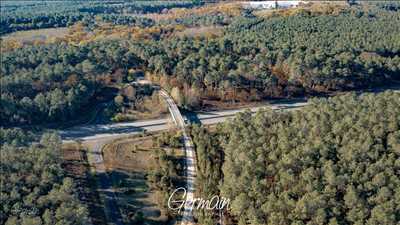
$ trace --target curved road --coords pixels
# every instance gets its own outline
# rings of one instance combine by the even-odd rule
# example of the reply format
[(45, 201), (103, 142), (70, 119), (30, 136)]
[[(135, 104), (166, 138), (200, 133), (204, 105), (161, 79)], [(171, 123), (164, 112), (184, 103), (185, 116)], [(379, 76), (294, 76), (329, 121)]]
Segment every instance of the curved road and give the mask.
[[(118, 225), (123, 224), (114, 189), (113, 189), (111, 180), (105, 168), (102, 152), (102, 147), (108, 142), (116, 138), (127, 136), (145, 131), (159, 131), (171, 128), (170, 120), (166, 119), (156, 119), (143, 121), (108, 124), (103, 125), (99, 124), (78, 126), (61, 131), (60, 133), (64, 142), (79, 140), (91, 145), (91, 150), (88, 155), (89, 164), (93, 167), (98, 177), (98, 191), (102, 200), (107, 221), (107, 224), (111, 224)], [(184, 143), (186, 171), (186, 202), (191, 203), (194, 197), (194, 184), (196, 172), (195, 163), (195, 153), (191, 138), (186, 132), (185, 127), (185, 121), (174, 101), (164, 90), (158, 91), (167, 104), (174, 124), (182, 131)], [(227, 119), (232, 117), (237, 113), (246, 110), (246, 108), (241, 109), (196, 113), (195, 117), (203, 124), (213, 124), (225, 121)], [(268, 106), (273, 109), (292, 108), (298, 108), (304, 106), (306, 102), (293, 102), (289, 103), (282, 103), (270, 105)], [(192, 211), (185, 208), (183, 213), (182, 224), (193, 224), (193, 218)], [(247, 109), (254, 112), (266, 106), (260, 106)]]

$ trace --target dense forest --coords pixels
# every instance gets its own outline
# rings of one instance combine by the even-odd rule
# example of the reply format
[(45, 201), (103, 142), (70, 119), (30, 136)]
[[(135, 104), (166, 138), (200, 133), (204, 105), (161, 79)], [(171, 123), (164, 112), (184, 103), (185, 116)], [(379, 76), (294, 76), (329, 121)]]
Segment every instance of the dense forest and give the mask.
[[(400, 166), (400, 94), (388, 91), (380, 94), (363, 94), (359, 96), (351, 94), (325, 99), (313, 100), (310, 105), (301, 110), (284, 112), (260, 111), (253, 117), (250, 112), (242, 113), (212, 132), (200, 127), (193, 127), (192, 132), (197, 152), (199, 176), (197, 178), (198, 195), (206, 197), (217, 194), (232, 199), (229, 215), (225, 217), (227, 224), (307, 224), (379, 224), (394, 225), (400, 223)], [(201, 224), (214, 224), (207, 216)]]
[(261, 18), (238, 17), (226, 28), (223, 36), (215, 39), (196, 39), (190, 38), (168, 39), (161, 42), (164, 54), (151, 57), (148, 62), (158, 59), (153, 67), (149, 66), (155, 73), (173, 76), (167, 81), (178, 83), (183, 90), (185, 86), (204, 90), (211, 96), (215, 95), (220, 99), (248, 100), (263, 97), (277, 97), (299, 95), (306, 93), (324, 92), (373, 86), (399, 79), (400, 70), (400, 22), (400, 14), (396, 11), (389, 11), (376, 9), (369, 11), (346, 11), (336, 15), (318, 15), (298, 14), (287, 17), (283, 16), (265, 19)]
[[(388, 91), (380, 94), (343, 94), (339, 92), (397, 84), (400, 80), (400, 4), (393, 2), (366, 3), (355, 6), (307, 4), (297, 8), (267, 11), (244, 8), (241, 4), (228, 2), (206, 4), (202, 1), (159, 1), (107, 0), (103, 1), (1, 1), (0, 37), (1, 41), (0, 114), (1, 193), (0, 204), (0, 224), (90, 224), (87, 208), (82, 202), (76, 183), (64, 172), (60, 136), (47, 133), (39, 136), (33, 128), (51, 128), (92, 122), (116, 122), (157, 117), (168, 112), (154, 85), (138, 85), (135, 81), (146, 79), (168, 91), (180, 107), (189, 110), (205, 109), (208, 102), (226, 103), (259, 101), (274, 98), (310, 97), (328, 94), (339, 95), (328, 99), (316, 99), (299, 111), (260, 111), (255, 115), (248, 112), (242, 113), (230, 121), (211, 129), (195, 125), (190, 130), (197, 152), (196, 195), (207, 199), (215, 195), (231, 199), (230, 209), (222, 212), (224, 224), (255, 225), (270, 224), (395, 225), (400, 223), (400, 94)], [(177, 215), (166, 207), (169, 193), (182, 184), (184, 159), (166, 154), (161, 148), (182, 148), (180, 134), (164, 133), (154, 140), (156, 167), (146, 177), (152, 189), (161, 193), (158, 204), (171, 218)], [(8, 34), (30, 33), (19, 31), (64, 27), (65, 36), (23, 41), (7, 39)], [(195, 212), (200, 224), (213, 225), (219, 218), (219, 212), (207, 211)], [(135, 221), (141, 221), (143, 214), (138, 215)]]
[(109, 42), (105, 43), (95, 43), (80, 47), (62, 44), (56, 45), (32, 46), (3, 54), (2, 78), (1, 121), (9, 124), (18, 123), (38, 123), (44, 119), (48, 122), (55, 121), (66, 121), (74, 117), (79, 111), (100, 101), (97, 97), (101, 94), (102, 88), (113, 83), (120, 83), (126, 78), (127, 66), (132, 69), (140, 65), (140, 58), (116, 42)]
[[(189, 17), (191, 10), (177, 11), (173, 15), (166, 14), (167, 19), (156, 22), (147, 18), (137, 18), (118, 15), (102, 15), (101, 19), (117, 26), (128, 25), (136, 29), (134, 34), (128, 34), (125, 38), (88, 41), (78, 45), (65, 42), (50, 43), (39, 45), (29, 45), (2, 53), (2, 91), (1, 104), (8, 107), (2, 107), (0, 117), (1, 123), (16, 124), (26, 123), (33, 124), (43, 121), (64, 121), (75, 117), (78, 109), (88, 107), (103, 87), (132, 80), (129, 73), (130, 69), (143, 71), (149, 79), (170, 91), (180, 106), (190, 108), (198, 108), (202, 106), (202, 101), (209, 99), (223, 101), (253, 101), (269, 98), (298, 96), (379, 86), (400, 80), (400, 14), (394, 4), (343, 9), (337, 12), (317, 14), (304, 10), (299, 10), (289, 15), (278, 15), (267, 18), (253, 15), (252, 11), (246, 10), (224, 8), (216, 10), (211, 7), (193, 9), (194, 15)], [(183, 32), (187, 29), (191, 31), (213, 25), (213, 30), (219, 30), (219, 34), (207, 35), (208, 29), (204, 30), (204, 35), (174, 35)]]
[(150, 187), (159, 194), (157, 198), (157, 203), (162, 211), (170, 218), (175, 218), (178, 214), (177, 212), (169, 208), (168, 203), (169, 198), (176, 188), (181, 187), (183, 184), (182, 183), (184, 171), (184, 162), (183, 158), (175, 153), (175, 149), (169, 152), (162, 148), (178, 149), (183, 147), (180, 134), (166, 132), (157, 137), (153, 136), (153, 147), (158, 148), (152, 153), (155, 161), (155, 168), (152, 169), (146, 177), (146, 179)]
[(73, 25), (76, 21), (93, 21), (94, 16), (106, 17), (107, 21), (113, 18), (113, 22), (118, 23), (121, 21), (120, 16), (125, 17), (125, 21), (129, 21), (136, 20), (131, 16), (124, 16), (124, 14), (129, 14), (160, 13), (172, 8), (189, 8), (198, 5), (191, 1), (128, 1), (130, 0), (114, 1), (32, 1), (28, 2), (20, 1), (2, 1), (1, 6), (0, 34), (4, 34), (16, 31), (56, 27), (64, 27)]
[(71, 178), (66, 177), (63, 169), (61, 165), (62, 160), (60, 155), (61, 141), (57, 135), (51, 134), (44, 134), (37, 145), (29, 142), (33, 140), (30, 134), (26, 134), (20, 130), (5, 130), (1, 129), (0, 133), (2, 141), (0, 150), (1, 158), (0, 174), (1, 186), (0, 215), (0, 223), (10, 225), (22, 224), (26, 225), (30, 224), (65, 225), (88, 224), (89, 220), (88, 215), (88, 211), (84, 205), (80, 203), (76, 191), (74, 182)]

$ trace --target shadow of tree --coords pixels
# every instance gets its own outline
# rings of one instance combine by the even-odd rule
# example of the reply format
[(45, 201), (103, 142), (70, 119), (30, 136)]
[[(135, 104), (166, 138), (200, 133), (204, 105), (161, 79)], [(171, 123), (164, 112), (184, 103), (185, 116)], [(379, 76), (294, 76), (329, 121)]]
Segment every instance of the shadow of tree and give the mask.
[(139, 212), (143, 213), (144, 217), (144, 220), (142, 224), (156, 225), (167, 224), (172, 224), (171, 221), (165, 220), (168, 218), (162, 218), (162, 213), (158, 206), (154, 201), (151, 196), (153, 193), (150, 187), (148, 186), (145, 173), (141, 172), (126, 171), (121, 169), (115, 169), (108, 172), (107, 175), (111, 180), (116, 200), (118, 209), (124, 216), (124, 222), (128, 222), (129, 219), (131, 221), (127, 224), (135, 224), (134, 221), (135, 214)]

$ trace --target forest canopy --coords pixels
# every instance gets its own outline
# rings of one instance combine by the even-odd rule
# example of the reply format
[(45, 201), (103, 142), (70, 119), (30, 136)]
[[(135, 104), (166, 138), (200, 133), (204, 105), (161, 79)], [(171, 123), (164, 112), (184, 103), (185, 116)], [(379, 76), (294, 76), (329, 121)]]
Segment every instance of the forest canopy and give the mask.
[(240, 114), (211, 133), (197, 126), (192, 131), (197, 152), (199, 172), (200, 194), (206, 197), (217, 193), (232, 200), (230, 213), (239, 224), (350, 224), (381, 224), (394, 225), (400, 223), (400, 163), (400, 94), (388, 91), (380, 94), (363, 94), (359, 96), (351, 94), (325, 99), (313, 100), (310, 105), (300, 110), (286, 112), (260, 111), (253, 117), (250, 112)]
[[(88, 21), (93, 20), (95, 15), (105, 16), (109, 19), (127, 14), (136, 15), (148, 13), (160, 13), (172, 8), (190, 8), (196, 5), (193, 1), (133, 1), (127, 0), (119, 1), (107, 0), (105, 1), (18, 1), (1, 1), (1, 7), (0, 34), (4, 34), (21, 30), (26, 30), (46, 28), (71, 26), (78, 21)], [(134, 18), (131, 16), (123, 16), (125, 17)]]
[[(144, 19), (136, 20), (129, 17), (107, 15), (101, 17), (116, 26), (134, 24), (137, 35), (128, 33), (124, 38), (89, 41), (77, 45), (66, 42), (27, 46), (2, 53), (2, 105), (6, 105), (0, 113), (0, 121), (15, 124), (26, 122), (33, 124), (44, 119), (51, 121), (63, 121), (76, 117), (76, 109), (88, 107), (101, 88), (109, 86), (112, 82), (123, 83), (129, 80), (129, 69), (140, 69), (151, 80), (174, 94), (179, 105), (188, 108), (200, 108), (203, 100), (236, 101), (248, 102), (269, 98), (277, 98), (309, 95), (364, 88), (373, 88), (400, 80), (400, 13), (390, 7), (371, 6), (367, 8), (358, 7), (332, 14), (315, 14), (300, 11), (292, 15), (278, 15), (271, 18), (255, 17), (251, 11), (242, 11), (240, 15), (233, 16), (232, 12), (224, 8), (201, 8), (193, 10), (196, 14), (192, 17), (187, 17), (188, 12), (183, 11), (181, 19), (169, 19), (156, 22)], [(199, 26), (208, 26), (212, 24), (219, 26), (220, 34), (198, 36), (176, 35), (176, 32), (193, 31)]]
[[(167, 39), (162, 43), (164, 55), (153, 56), (157, 62), (154, 68), (155, 73), (170, 75), (178, 80), (178, 84), (207, 90), (223, 99), (249, 99), (256, 94), (262, 97), (277, 97), (299, 95), (306, 93), (346, 90), (371, 86), (387, 83), (399, 79), (400, 70), (400, 16), (398, 12), (375, 9), (367, 12), (360, 10), (343, 12), (338, 15), (314, 15), (300, 14), (265, 19), (256, 17), (238, 17), (226, 28), (223, 36), (213, 39), (205, 39), (195, 40), (190, 38), (178, 39)], [(148, 60), (153, 62), (153, 57)]]
[[(9, 225), (20, 224), (44, 224), (48, 225), (61, 224), (81, 225), (88, 224), (89, 220), (87, 207), (79, 201), (74, 182), (72, 178), (66, 176), (65, 172), (61, 166), (62, 161), (61, 156), (61, 140), (56, 134), (44, 134), (39, 143), (35, 144), (25, 142), (21, 144), (20, 140), (32, 140), (29, 136), (20, 130), (6, 130), (0, 129), (3, 142), (0, 149), (1, 159), (0, 172), (1, 188), (0, 211), (0, 223)], [(19, 142), (16, 140), (17, 135)]]
[[(261, 111), (256, 114), (245, 112), (212, 130), (199, 126), (190, 127), (197, 158), (196, 195), (206, 198), (216, 195), (231, 199), (231, 208), (223, 213), (226, 224), (253, 225), (271, 224), (396, 225), (400, 223), (400, 94), (389, 91), (377, 94), (358, 94), (366, 88), (375, 91), (382, 86), (397, 84), (400, 80), (400, 4), (393, 2), (365, 3), (358, 5), (323, 6), (273, 10), (272, 13), (243, 7), (239, 2), (206, 3), (199, 1), (144, 1), (122, 0), (89, 1), (1, 1), (0, 39), (1, 44), (0, 152), (1, 156), (0, 175), (1, 181), (0, 224), (89, 224), (88, 212), (73, 181), (62, 167), (61, 140), (56, 134), (44, 134), (40, 139), (34, 130), (82, 124), (125, 121), (148, 117), (155, 118), (168, 111), (157, 91), (161, 87), (170, 93), (179, 107), (188, 110), (209, 109), (207, 103), (227, 104), (297, 97), (337, 96), (311, 100), (309, 105), (297, 111)], [(148, 177), (156, 188), (163, 191), (164, 198), (175, 184), (174, 180), (184, 167), (160, 151), (155, 156), (160, 167)], [(44, 32), (43, 28), (66, 32), (58, 37), (18, 40), (7, 34), (21, 35), (25, 29), (34, 34)], [(214, 225), (217, 212), (199, 211), (195, 214), (201, 224)], [(182, 147), (178, 134), (157, 139), (159, 146)], [(341, 93), (354, 90), (358, 93)]]

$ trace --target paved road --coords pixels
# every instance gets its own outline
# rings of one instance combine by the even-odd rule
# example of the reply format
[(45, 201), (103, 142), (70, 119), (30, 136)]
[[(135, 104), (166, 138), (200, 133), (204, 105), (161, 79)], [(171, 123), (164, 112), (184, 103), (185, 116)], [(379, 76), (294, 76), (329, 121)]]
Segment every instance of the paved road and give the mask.
[[(106, 143), (115, 138), (120, 137), (127, 136), (145, 131), (159, 131), (168, 129), (172, 127), (173, 123), (183, 132), (184, 146), (186, 157), (186, 176), (187, 190), (186, 201), (191, 202), (194, 197), (195, 163), (196, 162), (194, 148), (190, 136), (186, 134), (185, 128), (185, 121), (173, 100), (166, 92), (160, 90), (160, 94), (165, 100), (169, 108), (172, 119), (161, 119), (121, 123), (101, 125), (103, 124), (77, 126), (66, 130), (60, 131), (63, 141), (72, 141), (79, 140), (92, 145), (88, 157), (89, 164), (94, 168), (98, 178), (98, 190), (102, 203), (103, 201), (107, 224), (122, 225), (122, 219), (116, 198), (115, 191), (112, 186), (112, 182), (105, 168), (102, 152), (102, 148)], [(204, 124), (212, 124), (222, 122), (228, 118), (233, 117), (236, 113), (246, 110), (242, 109), (218, 111), (202, 112), (194, 114), (195, 118), (190, 119), (197, 119)], [(281, 103), (270, 107), (274, 109), (296, 107), (300, 107), (307, 103), (301, 102), (295, 102), (291, 103)], [(193, 221), (193, 216), (191, 210), (185, 209), (182, 221), (183, 224), (191, 224)], [(250, 110), (254, 112), (264, 107), (252, 107)]]
[[(97, 140), (102, 140), (108, 138), (113, 138), (127, 136), (145, 131), (151, 132), (156, 131), (166, 130), (172, 127), (173, 121), (167, 118), (161, 119), (147, 120), (132, 122), (128, 122), (109, 124), (101, 124), (77, 126), (60, 131), (60, 135), (64, 141), (73, 140), (80, 140), (84, 141)], [(195, 121), (197, 120), (203, 124), (213, 124), (222, 122), (229, 118), (233, 117), (237, 113), (248, 109), (254, 112), (262, 108), (268, 107), (274, 109), (288, 109), (301, 107), (307, 104), (307, 103), (301, 100), (296, 100), (296, 101), (277, 103), (261, 106), (231, 110), (214, 111), (204, 112), (199, 112), (189, 115), (188, 114), (189, 119)]]
[(168, 119), (164, 118), (164, 119), (147, 120), (143, 121), (131, 122), (118, 123), (110, 124), (99, 124), (89, 125), (77, 126), (60, 131), (60, 134), (63, 140), (67, 141), (70, 140), (80, 140), (84, 141), (95, 140), (101, 140), (106, 138), (119, 137), (132, 134), (143, 132), (144, 130), (149, 131), (155, 131), (164, 130), (169, 128)]
[[(145, 131), (157, 131), (166, 130), (171, 127), (170, 123), (171, 121), (166, 118), (162, 119), (149, 120), (141, 121), (110, 124), (82, 125), (60, 131), (60, 135), (64, 141), (73, 140), (80, 140), (84, 141), (93, 140), (103, 140), (107, 138), (113, 138), (127, 136)], [(228, 110), (204, 112), (200, 112), (188, 115), (189, 119), (195, 121), (200, 122), (203, 124), (213, 124), (225, 121), (228, 118), (232, 117), (238, 112), (245, 110), (246, 109), (238, 109), (234, 110)], [(301, 107), (307, 104), (303, 99), (296, 99), (295, 100), (285, 101), (280, 100), (275, 102), (272, 102), (264, 106), (274, 109), (292, 109)], [(400, 92), (400, 84), (394, 83), (389, 87), (384, 87), (365, 90), (362, 92), (381, 92), (387, 90), (391, 90), (395, 92)], [(263, 108), (263, 106), (249, 108), (252, 111), (256, 111), (261, 108)]]
[[(122, 224), (122, 220), (115, 193), (111, 180), (106, 171), (102, 154), (102, 147), (109, 141), (115, 138), (120, 137), (127, 136), (145, 131), (159, 131), (168, 129), (172, 127), (174, 123), (178, 128), (182, 130), (184, 142), (184, 147), (186, 155), (185, 161), (186, 167), (186, 177), (187, 189), (186, 201), (190, 203), (194, 197), (195, 163), (195, 153), (191, 138), (185, 131), (185, 121), (173, 100), (165, 91), (160, 90), (160, 94), (167, 103), (172, 119), (161, 119), (121, 123), (101, 125), (102, 124), (92, 125), (86, 125), (74, 127), (60, 132), (64, 141), (80, 140), (93, 145), (88, 156), (89, 163), (94, 168), (98, 178), (98, 190), (101, 199), (104, 204), (105, 213), (108, 224), (118, 225)], [(246, 110), (246, 108), (241, 109), (203, 112), (190, 115), (195, 117), (190, 119), (199, 121), (204, 124), (212, 124), (222, 122), (229, 118), (233, 117), (237, 113)], [(273, 104), (269, 107), (273, 109), (290, 108), (297, 108), (305, 105), (305, 102), (296, 102)], [(191, 210), (185, 209), (183, 214), (182, 223), (187, 224), (193, 223), (193, 216)], [(248, 109), (254, 112), (266, 106), (255, 107)]]
[[(196, 169), (195, 164), (196, 162), (194, 148), (191, 138), (186, 132), (185, 126), (185, 122), (178, 108), (171, 97), (164, 90), (160, 90), (160, 95), (163, 97), (167, 104), (171, 115), (175, 124), (182, 132), (184, 143), (185, 156), (186, 174), (186, 203), (189, 203), (193, 202), (194, 194), (194, 184), (196, 173)], [(185, 207), (184, 210), (182, 220), (182, 224), (194, 224), (193, 215), (191, 210)]]
[[(172, 125), (170, 119), (158, 119), (152, 120), (101, 125), (87, 125), (77, 126), (60, 132), (64, 141), (81, 140), (86, 142), (95, 143), (89, 156), (89, 162), (95, 169), (99, 177), (99, 193), (105, 205), (105, 213), (109, 224), (122, 224), (122, 220), (111, 181), (106, 172), (101, 151), (102, 147), (106, 142), (118, 137), (127, 136), (145, 131), (159, 131), (169, 129)], [(195, 155), (193, 145), (191, 140), (184, 130), (185, 122), (176, 105), (166, 92), (160, 91), (160, 93), (167, 102), (173, 121), (178, 128), (182, 129), (183, 133), (186, 156), (187, 192), (187, 201), (193, 201), (195, 170)], [(188, 115), (188, 119), (200, 122), (203, 124), (213, 124), (225, 121), (227, 119), (232, 117), (237, 113), (246, 110), (246, 108), (241, 109), (204, 112), (194, 113)], [(249, 108), (250, 111), (254, 112), (262, 108), (268, 107), (274, 110), (284, 109), (287, 110), (298, 109), (306, 105), (307, 102), (299, 100), (284, 102), (280, 101), (263, 106)], [(184, 210), (183, 223), (188, 224), (192, 223), (193, 217), (189, 210)], [(398, 86), (391, 90), (399, 92)]]
[[(122, 137), (145, 131), (157, 131), (166, 130), (171, 127), (167, 118), (162, 119), (149, 120), (141, 121), (109, 124), (83, 125), (79, 125), (59, 132), (64, 141), (73, 140), (80, 140), (84, 141), (91, 140), (101, 140), (108, 138)], [(223, 122), (228, 118), (233, 116), (238, 112), (245, 110), (246, 109), (238, 109), (234, 110), (228, 110), (204, 112), (199, 112), (189, 115), (189, 119), (195, 121), (200, 122), (203, 124), (213, 124)], [(288, 109), (301, 107), (308, 103), (301, 99), (298, 99), (285, 101), (279, 100), (264, 106), (274, 109)], [(375, 93), (387, 90), (391, 90), (395, 92), (400, 92), (400, 83), (393, 83), (391, 86), (375, 88), (355, 92), (358, 93), (371, 92)], [(264, 107), (253, 107), (249, 110), (254, 111)]]

